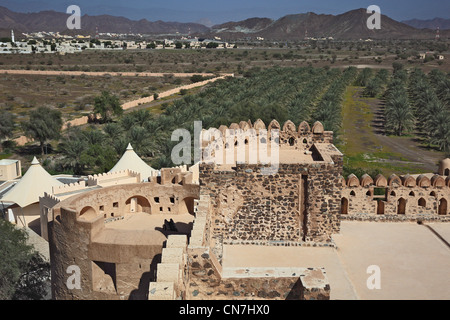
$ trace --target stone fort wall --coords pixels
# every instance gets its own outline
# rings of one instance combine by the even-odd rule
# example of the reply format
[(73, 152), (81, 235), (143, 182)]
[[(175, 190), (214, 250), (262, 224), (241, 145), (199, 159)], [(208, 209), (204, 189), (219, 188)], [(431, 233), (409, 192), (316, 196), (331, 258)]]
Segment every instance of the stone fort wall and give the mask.
[[(165, 236), (157, 230), (146, 230), (110, 229), (106, 226), (113, 221), (123, 220), (139, 212), (176, 215), (189, 213), (193, 214), (194, 200), (198, 198), (199, 186), (187, 183), (189, 173), (181, 174), (181, 169), (171, 169), (166, 176), (172, 179), (168, 181), (159, 179), (150, 182), (121, 185), (97, 189), (71, 197), (56, 204), (49, 214), (49, 241), (51, 262), (52, 294), (54, 299), (145, 299), (148, 294), (148, 283), (153, 276), (156, 264), (160, 262)], [(70, 275), (67, 271), (70, 266), (76, 266), (81, 271), (80, 289), (69, 288), (66, 283)], [(180, 181), (172, 182), (173, 177), (177, 177)]]
[(371, 176), (365, 175), (359, 179), (354, 175), (350, 175), (347, 179), (341, 178), (342, 185), (340, 218), (346, 220), (393, 221), (450, 221), (449, 211), (450, 193), (450, 176), (446, 177), (438, 174), (432, 175), (422, 175), (414, 176), (408, 175), (402, 176), (392, 175), (387, 180), (384, 176), (379, 175), (373, 179)]
[[(310, 243), (321, 245), (331, 245), (331, 234), (339, 232), (340, 224), (339, 220), (341, 192), (340, 177), (342, 173), (343, 156), (332, 144), (333, 134), (323, 130), (322, 124), (316, 122), (311, 130), (306, 122), (301, 123), (298, 128), (289, 120), (282, 127), (274, 120), (268, 126), (265, 137), (258, 136), (258, 144), (269, 142), (271, 129), (279, 129), (279, 149), (285, 151), (295, 151), (307, 161), (291, 161), (284, 163), (281, 158), (277, 172), (269, 175), (262, 173), (262, 169), (270, 168), (259, 164), (237, 163), (231, 167), (222, 167), (212, 163), (200, 163), (200, 196), (206, 195), (210, 197), (211, 204), (210, 219), (206, 232), (211, 246), (221, 260), (221, 245), (226, 244), (293, 245), (304, 245)], [(253, 125), (248, 122), (233, 124), (229, 127), (221, 126), (218, 130), (222, 132), (227, 129), (255, 129), (256, 134), (261, 130), (266, 130), (265, 124), (259, 119)], [(226, 149), (225, 141), (214, 141), (204, 144), (204, 149), (209, 148), (215, 149), (221, 142)], [(311, 156), (305, 158), (303, 154)]]

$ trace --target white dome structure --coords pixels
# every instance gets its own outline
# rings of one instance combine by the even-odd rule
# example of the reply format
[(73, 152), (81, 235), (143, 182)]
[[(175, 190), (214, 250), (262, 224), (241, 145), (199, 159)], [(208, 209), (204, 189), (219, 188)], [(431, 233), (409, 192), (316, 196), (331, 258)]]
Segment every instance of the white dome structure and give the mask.
[(64, 184), (54, 178), (41, 166), (35, 156), (30, 167), (22, 178), (18, 181), (16, 185), (3, 196), (1, 200), (4, 202), (9, 202), (14, 203), (22, 208), (24, 208), (35, 203), (39, 203), (39, 197), (44, 196), (44, 193), (53, 194), (53, 187), (61, 186)]
[(116, 164), (109, 172), (117, 172), (127, 170), (127, 169), (135, 172), (140, 173), (142, 181), (147, 181), (149, 177), (153, 176), (158, 175), (158, 170), (153, 169), (153, 168), (145, 163), (135, 152), (129, 143), (125, 152), (121, 158)]

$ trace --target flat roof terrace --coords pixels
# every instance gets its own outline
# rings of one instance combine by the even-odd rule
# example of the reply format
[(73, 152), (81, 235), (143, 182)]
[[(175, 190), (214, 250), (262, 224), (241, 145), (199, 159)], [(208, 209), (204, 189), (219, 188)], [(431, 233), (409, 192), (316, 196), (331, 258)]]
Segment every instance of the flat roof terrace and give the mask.
[[(135, 213), (126, 214), (123, 218), (112, 221), (105, 224), (105, 229), (129, 231), (156, 231), (166, 235), (175, 233), (180, 234), (185, 234), (189, 235), (192, 228), (192, 225), (195, 217), (190, 214), (151, 214), (143, 212), (139, 212)], [(164, 220), (169, 220), (173, 219), (178, 232), (168, 231), (163, 230)]]
[[(217, 167), (221, 170), (231, 170), (235, 163), (239, 163), (239, 161), (248, 164), (260, 164), (263, 158), (271, 164), (275, 163), (284, 164), (308, 164), (324, 162), (325, 163), (333, 163), (332, 156), (334, 155), (338, 155), (342, 156), (342, 154), (333, 144), (327, 143), (315, 143), (310, 149), (300, 149), (286, 148), (284, 147), (277, 149), (278, 155), (272, 156), (272, 152), (270, 146), (261, 154), (259, 148), (253, 147), (247, 145), (239, 151), (235, 146), (234, 151), (234, 157), (232, 151), (227, 156), (227, 149), (221, 150), (217, 149), (213, 155), (209, 160), (213, 160), (217, 163), (216, 158), (218, 158), (222, 155), (222, 163)], [(203, 162), (208, 163), (208, 158)], [(242, 159), (246, 159), (243, 162)]]
[[(89, 253), (91, 260), (117, 263), (131, 261), (136, 257), (152, 257), (161, 252), (168, 235), (175, 234), (185, 234), (189, 237), (193, 224), (194, 216), (187, 214), (178, 215), (160, 214), (150, 214), (142, 212), (131, 213), (110, 222), (105, 222), (105, 227), (97, 234), (92, 239), (91, 249)], [(178, 231), (164, 230), (164, 219), (169, 220), (172, 218)]]
[[(450, 223), (435, 223), (427, 225), (419, 225), (415, 223), (381, 223), (341, 221), (341, 233), (333, 236), (337, 248), (325, 247), (297, 247), (224, 245), (223, 260), (223, 269), (225, 273), (227, 269), (261, 267), (272, 268), (301, 267), (324, 267), (331, 286), (331, 299), (337, 300), (361, 299), (366, 300), (400, 300), (407, 299), (416, 300), (420, 299), (441, 300), (450, 300), (450, 278), (447, 273), (450, 268), (450, 249), (439, 236), (448, 242), (450, 238)], [(380, 268), (380, 281), (381, 289), (369, 289), (366, 282), (373, 273), (367, 271), (369, 266), (375, 266)], [(431, 231), (427, 226), (436, 231), (438, 235)]]

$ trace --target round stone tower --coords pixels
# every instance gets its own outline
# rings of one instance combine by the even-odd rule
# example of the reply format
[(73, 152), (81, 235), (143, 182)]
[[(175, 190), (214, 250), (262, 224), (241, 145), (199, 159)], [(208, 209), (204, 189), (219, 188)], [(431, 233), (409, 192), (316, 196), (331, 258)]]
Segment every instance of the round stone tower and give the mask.
[(450, 176), (450, 158), (446, 158), (446, 159), (440, 161), (439, 166), (439, 175), (448, 176)]

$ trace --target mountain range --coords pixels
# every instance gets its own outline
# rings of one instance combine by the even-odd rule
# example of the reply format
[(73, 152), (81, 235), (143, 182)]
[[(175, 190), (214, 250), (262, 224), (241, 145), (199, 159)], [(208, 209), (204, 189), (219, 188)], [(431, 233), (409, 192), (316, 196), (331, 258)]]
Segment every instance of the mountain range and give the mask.
[(426, 28), (431, 29), (435, 29), (439, 27), (442, 30), (446, 29), (450, 29), (450, 19), (438, 18), (433, 18), (435, 19), (425, 20), (416, 19), (401, 21), (404, 23), (415, 28), (421, 29)]
[[(84, 14), (81, 18), (81, 30), (68, 30), (66, 24), (69, 15), (63, 12), (49, 11), (43, 11), (35, 13), (19, 13), (0, 6), (0, 29), (6, 31), (14, 29), (17, 35), (21, 32), (51, 31), (64, 33), (95, 34), (96, 28), (101, 32), (155, 34), (189, 34), (204, 37), (219, 37), (229, 40), (248, 37), (261, 37), (272, 40), (298, 40), (307, 37), (332, 37), (336, 39), (433, 39), (435, 34), (435, 28), (422, 29), (420, 23), (415, 27), (392, 19), (385, 15), (381, 15), (381, 30), (371, 30), (367, 28), (367, 20), (370, 16), (365, 9), (352, 10), (338, 15), (309, 13), (293, 14), (287, 15), (276, 20), (268, 18), (252, 18), (241, 21), (226, 23), (209, 27), (199, 23), (188, 23), (140, 20), (131, 20), (127, 18), (108, 15), (89, 16)], [(441, 37), (446, 39), (450, 34), (450, 30), (441, 30)]]
[[(198, 23), (185, 23), (157, 21), (153, 22), (145, 19), (137, 20), (131, 20), (127, 18), (108, 15), (101, 15), (95, 16), (83, 15), (81, 18), (81, 30), (76, 30), (75, 33), (86, 34), (95, 34), (97, 26), (100, 32), (125, 33), (158, 34), (176, 34), (177, 32), (183, 34), (208, 32), (210, 28)], [(70, 15), (66, 13), (53, 11), (43, 11), (35, 13), (19, 13), (0, 6), (0, 28), (5, 29), (14, 29), (23, 32), (28, 32), (49, 31), (65, 33), (74, 33), (67, 30), (66, 22)]]

